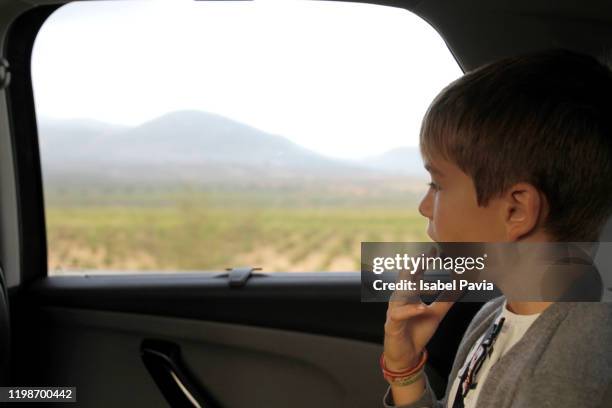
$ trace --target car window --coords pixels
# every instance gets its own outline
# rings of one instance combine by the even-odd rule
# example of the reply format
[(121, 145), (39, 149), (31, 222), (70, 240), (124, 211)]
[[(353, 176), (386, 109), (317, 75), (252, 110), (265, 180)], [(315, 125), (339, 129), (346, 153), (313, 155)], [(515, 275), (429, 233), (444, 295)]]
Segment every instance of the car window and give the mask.
[(32, 71), (44, 186), (49, 274), (122, 273), (141, 271), (204, 271), (247, 265), (270, 271), (355, 271), (360, 269), (360, 242), (426, 240), (426, 221), (418, 214), (417, 205), (428, 183), (417, 146), (420, 121), (434, 95), (462, 73), (446, 45), (433, 28), (410, 12), (397, 8), (342, 2), (100, 2), (75, 2), (61, 7), (44, 23), (34, 45)]

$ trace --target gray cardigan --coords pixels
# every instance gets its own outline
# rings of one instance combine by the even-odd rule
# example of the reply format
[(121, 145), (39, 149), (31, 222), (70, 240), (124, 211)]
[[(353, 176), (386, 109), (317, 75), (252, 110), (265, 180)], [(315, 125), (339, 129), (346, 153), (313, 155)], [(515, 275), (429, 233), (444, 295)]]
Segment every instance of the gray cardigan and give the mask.
[[(580, 303), (558, 302), (547, 308), (530, 327), (522, 338), (492, 367), (477, 400), (477, 408), (560, 407), (612, 407), (612, 303)], [(438, 401), (428, 382), (423, 396), (413, 404), (401, 405), (397, 408), (446, 407), (449, 390), (472, 345), (502, 311), (503, 296), (486, 303), (469, 325), (459, 346), (449, 378), (448, 386), (443, 399)], [(395, 406), (389, 387), (383, 398), (383, 407), (388, 408)]]

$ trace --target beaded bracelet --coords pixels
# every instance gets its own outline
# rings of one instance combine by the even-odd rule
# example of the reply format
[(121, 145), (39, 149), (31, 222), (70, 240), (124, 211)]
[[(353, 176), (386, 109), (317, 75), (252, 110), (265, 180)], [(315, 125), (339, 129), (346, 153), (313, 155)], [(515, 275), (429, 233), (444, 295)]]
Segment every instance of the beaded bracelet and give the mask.
[(415, 382), (421, 377), (428, 355), (426, 350), (424, 349), (418, 364), (414, 367), (409, 369), (398, 371), (393, 371), (386, 368), (384, 357), (384, 353), (381, 354), (380, 363), (384, 378), (392, 385), (401, 385), (399, 386), (409, 385)]
[(406, 386), (412, 384), (416, 382), (422, 377), (423, 373), (424, 370), (421, 370), (416, 373), (405, 377), (396, 378), (390, 381), (388, 380), (389, 384), (391, 385), (400, 386)]

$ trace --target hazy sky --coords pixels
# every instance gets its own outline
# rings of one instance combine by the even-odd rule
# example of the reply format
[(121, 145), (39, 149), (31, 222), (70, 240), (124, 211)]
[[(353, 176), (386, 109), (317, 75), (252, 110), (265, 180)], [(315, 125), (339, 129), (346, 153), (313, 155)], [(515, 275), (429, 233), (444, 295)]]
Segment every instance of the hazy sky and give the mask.
[(440, 36), (425, 22), (403, 9), (362, 4), (306, 1), (198, 2), (173, 1), (150, 1), (73, 3), (58, 10), (44, 25), (35, 43), (32, 65), (35, 98), (38, 116), (57, 118), (88, 118), (110, 123), (137, 125), (171, 111), (191, 109), (213, 112), (286, 137), (319, 153), (346, 158), (363, 157), (400, 146), (416, 145), (421, 118), (432, 99), (447, 84), (462, 73)]

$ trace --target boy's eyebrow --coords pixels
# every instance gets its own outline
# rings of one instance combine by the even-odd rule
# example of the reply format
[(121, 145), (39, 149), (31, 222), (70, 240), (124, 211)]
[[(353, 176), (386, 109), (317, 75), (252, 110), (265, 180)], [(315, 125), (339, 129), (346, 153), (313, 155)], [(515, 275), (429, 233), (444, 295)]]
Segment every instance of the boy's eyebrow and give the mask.
[(435, 167), (429, 163), (426, 163), (424, 166), (426, 170), (430, 172), (431, 173), (441, 176), (443, 176), (443, 173)]

